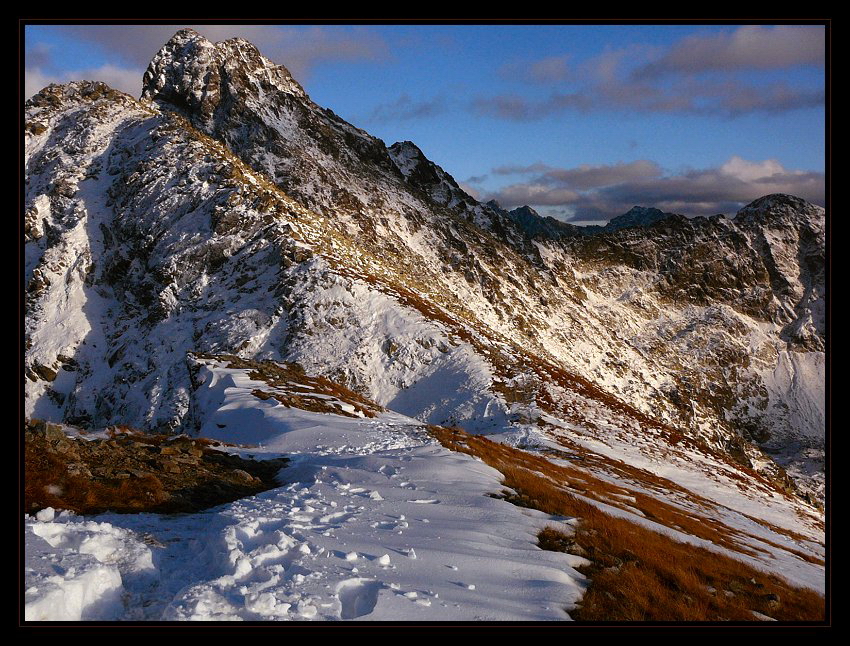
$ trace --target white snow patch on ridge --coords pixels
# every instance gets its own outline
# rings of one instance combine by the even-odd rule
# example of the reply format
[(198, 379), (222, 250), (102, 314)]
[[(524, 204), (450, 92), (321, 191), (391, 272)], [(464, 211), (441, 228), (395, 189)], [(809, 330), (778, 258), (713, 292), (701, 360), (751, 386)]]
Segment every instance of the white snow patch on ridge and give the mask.
[(459, 342), (440, 324), (425, 318), (422, 314), (363, 282), (340, 276), (328, 270), (324, 260), (315, 258), (297, 270), (299, 279), (293, 294), (296, 325), (292, 326), (287, 359), (299, 362), (308, 373), (330, 376), (364, 393), (376, 403), (427, 423), (447, 425), (458, 424), (469, 430), (483, 432), (501, 429), (508, 425), (505, 404), (489, 391), (493, 378), (492, 369), (470, 344)]

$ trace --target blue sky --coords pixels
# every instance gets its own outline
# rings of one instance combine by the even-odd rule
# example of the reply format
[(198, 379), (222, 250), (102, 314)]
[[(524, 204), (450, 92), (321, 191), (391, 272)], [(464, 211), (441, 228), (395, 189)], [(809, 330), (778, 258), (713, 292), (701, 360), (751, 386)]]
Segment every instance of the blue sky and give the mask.
[(478, 199), (496, 199), (507, 208), (528, 204), (545, 214), (580, 222), (606, 220), (639, 203), (689, 215), (730, 214), (757, 196), (784, 191), (824, 204), (825, 106), (824, 29), (823, 25), (617, 25), (104, 25), (28, 25), (25, 34), (26, 96), (51, 82), (96, 78), (138, 97), (146, 63), (178, 27), (191, 26), (214, 42), (238, 35), (253, 42), (266, 57), (288, 68), (314, 101), (389, 143), (410, 139)]

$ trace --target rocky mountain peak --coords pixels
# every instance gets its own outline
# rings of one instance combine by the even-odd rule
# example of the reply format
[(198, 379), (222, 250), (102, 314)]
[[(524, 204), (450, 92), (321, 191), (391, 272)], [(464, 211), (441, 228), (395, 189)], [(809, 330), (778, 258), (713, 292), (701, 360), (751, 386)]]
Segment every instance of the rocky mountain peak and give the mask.
[(67, 108), (71, 105), (94, 102), (102, 98), (107, 98), (112, 101), (128, 103), (134, 101), (133, 97), (113, 89), (103, 82), (97, 81), (74, 81), (63, 84), (50, 84), (34, 95), (26, 102), (27, 114), (34, 115), (45, 109), (54, 108)]
[(169, 43), (175, 43), (195, 41), (199, 39), (206, 40), (194, 29), (188, 27), (179, 29), (169, 41)]
[(413, 158), (425, 158), (424, 154), (418, 146), (414, 142), (407, 140), (396, 142), (389, 147), (389, 149), (398, 155), (404, 155)]
[(235, 55), (242, 55), (251, 59), (262, 57), (258, 48), (251, 42), (238, 37), (234, 37), (226, 40), (218, 44), (223, 50)]
[(408, 186), (417, 189), (436, 205), (452, 209), (458, 214), (472, 222), (482, 229), (503, 234), (508, 239), (513, 241), (517, 234), (511, 235), (506, 231), (507, 215), (498, 205), (480, 203), (465, 191), (449, 173), (426, 157), (422, 150), (411, 141), (402, 141), (394, 144), (387, 149), (388, 155)]
[(432, 169), (428, 168), (426, 163), (428, 161), (421, 149), (410, 141), (403, 141), (392, 144), (388, 149), (391, 157), (398, 168), (406, 179), (410, 179), (415, 174), (421, 174), (425, 170), (430, 170), (431, 180), (435, 182), (439, 181)]
[(779, 225), (784, 224), (793, 226), (801, 224), (822, 234), (824, 230), (825, 209), (798, 197), (786, 194), (770, 194), (757, 199), (752, 202), (739, 211), (735, 218), (736, 223), (754, 225)]
[(144, 75), (142, 98), (171, 105), (194, 116), (198, 115), (205, 121), (211, 120), (218, 109), (227, 109), (259, 91), (268, 92), (278, 91), (299, 97), (306, 97), (304, 90), (292, 77), (287, 69), (264, 58), (255, 46), (240, 38), (233, 38), (215, 44), (192, 29), (186, 28), (178, 31), (154, 56)]
[(649, 226), (654, 223), (672, 216), (673, 214), (663, 212), (657, 208), (637, 206), (633, 206), (628, 212), (619, 216), (612, 218), (606, 226), (606, 230), (615, 230), (628, 227), (644, 227)]
[(511, 213), (518, 217), (541, 217), (538, 212), (528, 205), (525, 205), (512, 210)]
[(525, 205), (512, 210), (508, 213), (510, 220), (528, 237), (554, 240), (584, 234), (583, 228), (558, 220), (549, 216), (542, 216), (530, 206)]
[(411, 141), (397, 142), (388, 148), (390, 156), (408, 183), (428, 193), (432, 193), (439, 189), (444, 195), (443, 202), (448, 201), (449, 194), (458, 194), (463, 193), (463, 197), (469, 199), (469, 196), (462, 192), (454, 178), (427, 158), (421, 149)]

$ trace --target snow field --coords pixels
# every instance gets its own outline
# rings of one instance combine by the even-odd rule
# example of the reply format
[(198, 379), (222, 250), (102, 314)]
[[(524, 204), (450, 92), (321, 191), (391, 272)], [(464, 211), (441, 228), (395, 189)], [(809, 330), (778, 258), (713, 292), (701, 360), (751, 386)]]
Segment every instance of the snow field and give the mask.
[(300, 470), (314, 469), (313, 483), (303, 481), (236, 503), (221, 513), (236, 521), (223, 531), (223, 576), (197, 583), (178, 594), (165, 612), (164, 619), (325, 620), (351, 619), (427, 621), (432, 620), (519, 620), (568, 619), (565, 609), (579, 599), (582, 576), (571, 570), (576, 558), (536, 549), (536, 532), (549, 521), (544, 514), (530, 514), (484, 494), (498, 487), (498, 474), (479, 462), (455, 455), (434, 444), (363, 455), (331, 455), (301, 461)]
[[(108, 514), (98, 522), (67, 514), (28, 521), (28, 532), (49, 542), (27, 553), (28, 620), (86, 619), (274, 621), (283, 620), (390, 620), (394, 621), (501, 620), (565, 620), (582, 593), (585, 578), (573, 568), (585, 562), (580, 557), (538, 549), (536, 535), (544, 526), (555, 525), (568, 532), (570, 524), (537, 511), (516, 507), (491, 495), (502, 491), (500, 474), (477, 459), (444, 449), (425, 432), (420, 422), (391, 412), (367, 420), (305, 411), (250, 395), (259, 382), (247, 378), (247, 370), (226, 369), (214, 362), (203, 367), (198, 400), (204, 435), (258, 446), (237, 450), (258, 457), (286, 454), (292, 461), (279, 475), (287, 485), (197, 514), (178, 516)], [(86, 556), (85, 576), (50, 578), (36, 567), (38, 561), (55, 563)], [(60, 597), (80, 610), (67, 613), (53, 600)]]
[(27, 520), (25, 527), (25, 621), (44, 621), (114, 620), (122, 617), (126, 611), (121, 597), (125, 592), (122, 575), (140, 580), (154, 572), (151, 550), (132, 531), (103, 522), (89, 521), (65, 511), (54, 517), (54, 511), (50, 508), (40, 511), (36, 518)]

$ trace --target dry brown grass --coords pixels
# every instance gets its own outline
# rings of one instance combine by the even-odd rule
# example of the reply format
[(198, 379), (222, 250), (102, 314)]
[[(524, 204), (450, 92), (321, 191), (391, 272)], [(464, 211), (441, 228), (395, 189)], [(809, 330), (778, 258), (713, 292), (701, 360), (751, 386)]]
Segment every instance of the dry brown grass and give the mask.
[[(584, 462), (592, 463), (597, 459), (603, 459), (609, 473), (617, 473), (616, 467), (620, 468), (620, 475), (627, 474), (628, 478), (646, 488), (657, 491), (660, 495), (654, 496), (605, 481), (585, 470), (567, 465), (556, 465), (542, 456), (515, 450), (508, 446), (494, 443), (481, 436), (463, 435), (462, 443), (467, 450), (499, 464), (498, 468), (510, 481), (518, 482), (538, 478), (548, 479), (553, 483), (554, 491), (541, 490), (538, 494), (548, 496), (566, 494), (577, 495), (633, 513), (637, 512), (650, 520), (712, 542), (720, 546), (749, 555), (756, 555), (750, 545), (749, 536), (735, 530), (708, 516), (694, 517), (675, 505), (663, 501), (660, 496), (669, 496), (672, 492), (692, 498), (698, 505), (701, 501), (708, 509), (711, 502), (699, 499), (672, 482), (613, 460), (585, 452), (581, 454)], [(523, 504), (540, 509), (540, 504), (554, 504), (554, 501), (542, 501), (535, 499)], [(528, 493), (531, 481), (522, 489)]]
[[(540, 547), (576, 553), (588, 559), (591, 564), (577, 569), (589, 576), (591, 583), (579, 607), (570, 613), (574, 620), (585, 621), (755, 621), (754, 611), (781, 621), (824, 621), (825, 599), (812, 590), (796, 587), (774, 575), (766, 573), (723, 554), (677, 541), (645, 527), (603, 512), (594, 504), (571, 493), (578, 486), (586, 498), (593, 498), (604, 492), (607, 497), (618, 488), (587, 475), (578, 481), (570, 470), (514, 448), (494, 443), (480, 436), (471, 436), (458, 429), (430, 427), (431, 432), (448, 448), (477, 456), (504, 474), (504, 484), (513, 490), (505, 495), (512, 502), (554, 514), (582, 519), (572, 537), (552, 528), (539, 533)], [(709, 534), (718, 545), (735, 544), (740, 552), (742, 546), (731, 540), (719, 541), (721, 525), (710, 528)], [(698, 529), (703, 519), (699, 519), (682, 531)], [(669, 507), (659, 501), (659, 508)]]
[[(578, 469), (567, 470), (572, 472), (572, 477), (583, 478), (588, 485), (582, 493), (596, 500), (628, 510), (632, 508), (638, 510), (647, 518), (667, 526), (710, 541), (725, 548), (745, 554), (756, 555), (752, 545), (754, 540), (783, 550), (813, 564), (824, 565), (824, 561), (812, 555), (741, 530), (734, 529), (706, 514), (695, 516), (678, 507), (664, 502), (658, 497), (630, 489), (619, 488)], [(695, 508), (703, 510), (709, 514), (718, 509), (716, 503), (682, 487), (674, 482), (610, 457), (585, 451), (577, 445), (561, 440), (572, 448), (573, 454), (562, 454), (556, 451), (547, 451), (558, 457), (580, 454), (584, 467), (615, 475), (624, 480), (634, 482), (667, 498), (678, 496)], [(778, 534), (799, 542), (806, 542), (812, 540), (800, 534), (754, 517), (746, 516), (751, 520)], [(627, 504), (617, 498), (618, 494), (634, 498)]]
[(114, 481), (98, 481), (91, 478), (68, 473), (66, 462), (55, 454), (38, 450), (35, 446), (25, 444), (25, 498), (28, 508), (46, 508), (65, 509), (80, 513), (97, 513), (108, 510), (133, 511), (145, 511), (156, 508), (166, 502), (170, 496), (165, 492), (162, 482), (153, 474)]
[(222, 444), (218, 441), (202, 438), (145, 434), (125, 426), (115, 426), (107, 430), (108, 439), (81, 440), (70, 437), (49, 425), (45, 433), (42, 422), (35, 420), (25, 426), (24, 505), (29, 514), (48, 507), (73, 511), (82, 514), (96, 514), (108, 511), (123, 513), (153, 512), (158, 513), (191, 513), (279, 486), (276, 473), (287, 464), (286, 457), (258, 461), (242, 458), (213, 448)]

